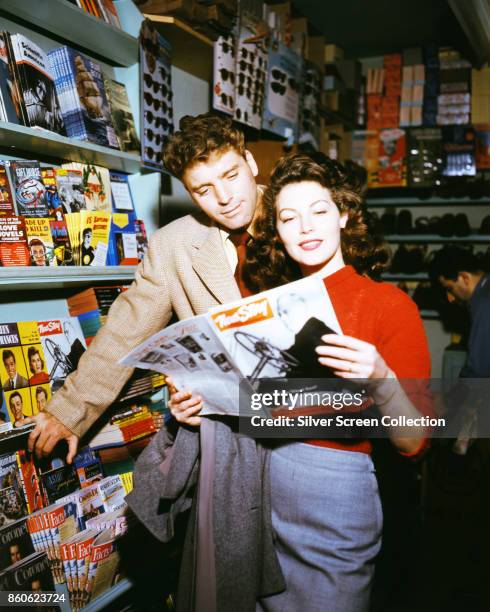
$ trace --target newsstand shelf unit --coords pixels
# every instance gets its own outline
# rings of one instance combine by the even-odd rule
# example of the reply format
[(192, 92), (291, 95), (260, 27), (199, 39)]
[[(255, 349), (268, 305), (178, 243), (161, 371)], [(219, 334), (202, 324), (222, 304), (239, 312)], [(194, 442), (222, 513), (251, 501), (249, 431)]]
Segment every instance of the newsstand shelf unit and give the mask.
[(9, 18), (13, 18), (27, 24), (29, 28), (58, 39), (65, 43), (96, 56), (111, 65), (126, 67), (135, 64), (138, 60), (138, 39), (120, 29), (107, 23), (103, 19), (95, 17), (79, 8), (67, 0), (0, 0), (0, 12)]
[(424, 243), (435, 244), (454, 243), (473, 244), (477, 243), (482, 244), (490, 243), (490, 235), (482, 234), (474, 234), (462, 237), (453, 236), (449, 237), (445, 237), (438, 235), (414, 234), (397, 235), (393, 234), (384, 236), (389, 243)]
[(424, 281), (429, 280), (429, 276), (427, 272), (411, 273), (402, 273), (389, 272), (382, 274), (383, 281), (398, 281), (402, 280), (411, 281)]
[(81, 612), (98, 612), (105, 609), (110, 604), (116, 601), (120, 597), (129, 591), (133, 585), (129, 580), (124, 578), (91, 602), (86, 606), (81, 609)]
[(72, 139), (51, 132), (0, 121), (0, 152), (16, 157), (22, 156), (22, 152), (35, 153), (38, 158), (43, 157), (59, 160), (66, 160), (85, 163), (94, 163), (113, 170), (117, 170), (128, 173), (138, 172), (141, 168), (141, 160), (140, 156), (105, 147), (84, 141)]
[(172, 64), (180, 69), (208, 82), (212, 75), (213, 55), (213, 40), (196, 30), (186, 23), (175, 17), (149, 14), (145, 14), (144, 17), (150, 20), (161, 34), (168, 40), (172, 48)]
[(429, 199), (422, 199), (415, 197), (396, 197), (391, 199), (387, 197), (367, 197), (366, 202), (368, 208), (395, 208), (403, 206), (410, 207), (453, 207), (460, 206), (464, 207), (473, 206), (490, 206), (490, 198), (479, 198), (479, 199), (467, 197), (450, 198), (432, 197)]
[(40, 268), (28, 267), (8, 267), (0, 268), (0, 291), (39, 290), (45, 290), (81, 286), (90, 286), (95, 283), (117, 282), (130, 283), (134, 278), (136, 266), (110, 266), (100, 267), (69, 266), (65, 267), (44, 267)]

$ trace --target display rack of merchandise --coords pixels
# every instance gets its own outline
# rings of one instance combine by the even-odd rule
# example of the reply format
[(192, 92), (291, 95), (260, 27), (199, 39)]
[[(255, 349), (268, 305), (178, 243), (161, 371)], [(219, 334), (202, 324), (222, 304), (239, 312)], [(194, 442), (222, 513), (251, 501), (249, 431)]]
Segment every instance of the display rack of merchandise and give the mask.
[(71, 43), (75, 46), (98, 56), (110, 64), (125, 66), (130, 66), (138, 61), (138, 50), (137, 39), (123, 31), (89, 14), (67, 0), (23, 0), (19, 2), (15, 0), (2, 0), (0, 11), (22, 20), (39, 30), (53, 34)]
[(39, 289), (45, 290), (88, 285), (95, 283), (107, 282), (130, 283), (134, 278), (135, 266), (73, 267), (49, 267), (32, 269), (27, 267), (0, 268), (0, 286), (2, 291), (13, 291)]
[(209, 80), (212, 75), (213, 57), (213, 41), (184, 22), (175, 17), (158, 15), (145, 14), (144, 16), (154, 24), (157, 29), (168, 41), (172, 48), (172, 64), (176, 67), (188, 73), (205, 80)]

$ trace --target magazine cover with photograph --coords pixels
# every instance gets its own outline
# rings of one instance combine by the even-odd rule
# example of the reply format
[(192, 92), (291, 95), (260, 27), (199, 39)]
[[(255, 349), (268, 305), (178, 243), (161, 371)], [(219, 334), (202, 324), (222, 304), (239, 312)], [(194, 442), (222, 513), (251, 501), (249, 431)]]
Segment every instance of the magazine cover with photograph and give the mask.
[(308, 277), (236, 302), (214, 308), (207, 313), (174, 324), (155, 334), (121, 360), (122, 364), (145, 369), (152, 369), (173, 377), (177, 388), (187, 387), (203, 397), (205, 402), (202, 414), (238, 414), (239, 383), (242, 378), (247, 378), (252, 389), (258, 381), (265, 378), (313, 378), (318, 370), (324, 378), (326, 369), (320, 370), (315, 349), (321, 342), (321, 336), (327, 333), (340, 333), (340, 327), (324, 283), (319, 277)]

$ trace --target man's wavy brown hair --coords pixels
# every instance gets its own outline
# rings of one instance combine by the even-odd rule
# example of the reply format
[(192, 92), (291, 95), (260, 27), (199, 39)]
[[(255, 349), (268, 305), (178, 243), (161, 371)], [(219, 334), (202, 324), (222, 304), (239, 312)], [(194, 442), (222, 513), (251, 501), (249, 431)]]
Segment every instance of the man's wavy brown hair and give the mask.
[(179, 130), (170, 137), (164, 149), (163, 156), (165, 168), (176, 178), (181, 179), (186, 170), (196, 162), (206, 162), (213, 153), (223, 153), (233, 148), (241, 155), (245, 156), (245, 145), (243, 133), (234, 126), (230, 118), (217, 116), (210, 113), (194, 116), (184, 116), (179, 122)]
[(288, 255), (279, 237), (276, 227), (276, 203), (279, 193), (286, 185), (307, 181), (316, 182), (329, 190), (333, 200), (341, 214), (348, 213), (348, 219), (345, 227), (341, 232), (341, 248), (345, 263), (354, 267), (358, 273), (378, 279), (381, 273), (388, 266), (389, 253), (382, 238), (377, 232), (361, 198), (359, 185), (352, 180), (343, 166), (338, 162), (318, 153), (310, 155), (298, 154), (281, 158), (271, 173), (269, 185), (264, 194), (257, 217), (254, 221), (254, 239), (247, 248), (247, 259), (243, 269), (244, 280), (251, 289), (258, 291), (278, 286), (297, 279), (302, 276), (299, 266)]

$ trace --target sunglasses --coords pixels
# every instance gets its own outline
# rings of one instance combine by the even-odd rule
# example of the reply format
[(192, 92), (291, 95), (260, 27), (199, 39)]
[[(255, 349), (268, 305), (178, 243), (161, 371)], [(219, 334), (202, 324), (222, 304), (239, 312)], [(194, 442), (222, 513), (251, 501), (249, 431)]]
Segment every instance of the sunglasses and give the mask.
[(153, 130), (149, 129), (145, 129), (145, 136), (146, 136), (148, 140), (152, 142), (154, 140), (156, 145), (159, 146), (162, 142), (162, 136), (159, 134), (154, 133)]
[(298, 91), (299, 87), (299, 85), (295, 79), (291, 78), (289, 78), (288, 81), (289, 87), (294, 91)]
[(151, 111), (145, 111), (144, 115), (146, 120), (149, 124), (154, 124), (154, 128), (164, 127), (162, 128), (167, 129), (170, 125), (167, 119), (155, 116)]
[(159, 71), (161, 78), (168, 81), (169, 83), (170, 79), (170, 71), (165, 68), (166, 67), (160, 66), (159, 67)]
[(231, 44), (227, 42), (222, 42), (221, 45), (221, 47), (223, 51), (225, 54), (230, 53), (232, 57), (235, 57), (235, 53), (234, 46)]
[(154, 43), (151, 39), (147, 38), (143, 38), (141, 42), (141, 44), (144, 50), (154, 56), (158, 56), (160, 49), (158, 43)]
[(224, 93), (221, 93), (220, 96), (222, 103), (226, 106), (230, 106), (228, 107), (233, 108), (233, 97)]
[(162, 159), (162, 156), (161, 152), (159, 152), (155, 151), (152, 147), (145, 147), (144, 152), (145, 150), (145, 157), (149, 159), (158, 163), (160, 163)]
[(232, 72), (222, 67), (219, 71), (224, 82), (225, 81), (230, 80), (230, 81), (233, 85), (235, 82), (235, 74)]
[(240, 108), (237, 108), (235, 112), (237, 119), (241, 120), (243, 114), (243, 118), (247, 123), (248, 121), (248, 112), (246, 111), (242, 112)]
[(244, 85), (239, 85), (237, 88), (238, 94), (241, 96), (246, 95), (247, 98), (250, 99), (252, 94), (251, 88), (245, 88)]
[(287, 77), (286, 73), (285, 73), (278, 69), (272, 69), (271, 74), (272, 78), (277, 81), (280, 81), (281, 83), (285, 83)]
[(143, 95), (145, 102), (148, 106), (152, 106), (152, 104), (154, 108), (157, 112), (162, 106), (162, 109), (166, 112), (168, 109), (168, 105), (159, 99), (153, 97), (150, 93), (144, 91)]
[(245, 81), (247, 82), (247, 86), (250, 87), (252, 86), (252, 77), (248, 76), (243, 73), (239, 73), (238, 77), (240, 85), (244, 85)]
[(240, 60), (239, 64), (240, 68), (243, 72), (246, 70), (252, 75), (253, 75), (254, 69), (253, 64), (249, 63), (244, 60)]
[(273, 92), (278, 94), (279, 95), (284, 95), (286, 91), (286, 86), (281, 84), (277, 82), (272, 82), (271, 84), (271, 88)]
[(253, 61), (255, 57), (255, 53), (252, 52), (252, 51), (242, 47), (240, 50), (242, 58), (246, 60), (246, 59), (250, 59), (250, 61)]
[(157, 82), (153, 80), (151, 76), (145, 73), (143, 76), (144, 82), (146, 86), (150, 89), (152, 89), (155, 94), (162, 89), (162, 84)]

